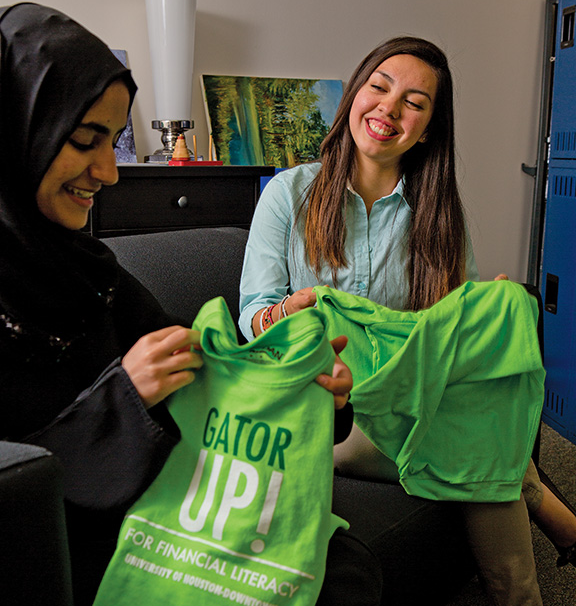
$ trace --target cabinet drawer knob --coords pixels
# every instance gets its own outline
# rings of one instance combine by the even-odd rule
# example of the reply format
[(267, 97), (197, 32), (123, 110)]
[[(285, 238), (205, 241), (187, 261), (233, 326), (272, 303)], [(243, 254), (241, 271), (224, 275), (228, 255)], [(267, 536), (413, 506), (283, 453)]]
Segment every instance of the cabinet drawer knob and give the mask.
[(186, 196), (182, 196), (178, 199), (177, 204), (180, 208), (186, 208), (188, 205), (188, 199)]

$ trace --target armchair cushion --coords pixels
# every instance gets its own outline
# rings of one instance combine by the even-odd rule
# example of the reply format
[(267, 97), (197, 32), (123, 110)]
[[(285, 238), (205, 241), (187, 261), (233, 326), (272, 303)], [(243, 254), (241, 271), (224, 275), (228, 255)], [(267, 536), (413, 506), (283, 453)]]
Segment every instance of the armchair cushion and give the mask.
[(0, 546), (0, 593), (2, 606), (14, 606), (38, 604), (45, 606), (72, 606), (70, 566), (64, 510), (62, 480), (60, 463), (48, 450), (34, 446), (0, 441)]

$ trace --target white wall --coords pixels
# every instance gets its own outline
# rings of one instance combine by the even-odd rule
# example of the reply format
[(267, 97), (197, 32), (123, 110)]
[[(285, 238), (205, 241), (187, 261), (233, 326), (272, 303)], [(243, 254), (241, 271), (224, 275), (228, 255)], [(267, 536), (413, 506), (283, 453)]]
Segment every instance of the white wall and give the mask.
[[(357, 63), (381, 41), (401, 33), (425, 37), (443, 47), (451, 62), (456, 88), (457, 136), (462, 190), (481, 276), (486, 280), (503, 271), (520, 281), (526, 278), (533, 180), (521, 172), (521, 162), (535, 163), (545, 0), (197, 0), (194, 88), (192, 110), (199, 153), (207, 154), (207, 129), (199, 82), (201, 73), (267, 76), (334, 78), (346, 81)], [(43, 2), (70, 15), (106, 41), (113, 48), (127, 49), (129, 64), (140, 87), (133, 114), (138, 159), (160, 147), (159, 134), (149, 126), (155, 116), (144, 0), (47, 0)]]

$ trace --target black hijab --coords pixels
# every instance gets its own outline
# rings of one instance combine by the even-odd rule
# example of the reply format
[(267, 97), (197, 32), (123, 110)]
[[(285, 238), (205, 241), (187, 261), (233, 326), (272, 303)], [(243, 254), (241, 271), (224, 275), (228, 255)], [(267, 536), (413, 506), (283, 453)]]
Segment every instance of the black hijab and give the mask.
[(119, 270), (114, 257), (104, 244), (82, 232), (66, 229), (46, 219), (39, 211), (36, 202), (36, 192), (45, 173), (87, 111), (114, 80), (123, 79), (133, 99), (137, 88), (129, 72), (114, 56), (104, 43), (76, 22), (56, 10), (31, 3), (24, 3), (0, 9), (0, 327), (12, 332), (13, 338), (23, 334), (41, 339), (72, 341), (81, 336), (86, 325), (95, 322), (112, 301)]

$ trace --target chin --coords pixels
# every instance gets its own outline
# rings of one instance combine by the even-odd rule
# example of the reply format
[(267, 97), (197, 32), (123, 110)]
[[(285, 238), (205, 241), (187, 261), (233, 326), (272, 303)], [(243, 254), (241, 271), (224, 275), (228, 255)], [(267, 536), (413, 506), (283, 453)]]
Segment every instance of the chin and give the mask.
[(72, 226), (69, 227), (69, 229), (74, 230), (80, 230), (84, 228), (85, 228), (88, 223), (88, 218), (85, 218), (84, 220), (77, 222)]
[(52, 222), (57, 224), (66, 229), (73, 231), (77, 231), (83, 229), (88, 223), (88, 215), (83, 217), (59, 217), (49, 218)]

